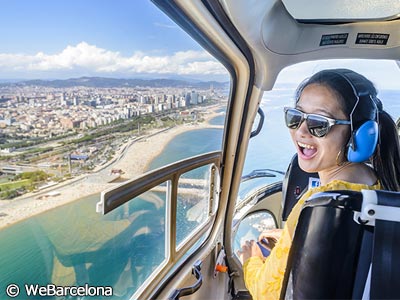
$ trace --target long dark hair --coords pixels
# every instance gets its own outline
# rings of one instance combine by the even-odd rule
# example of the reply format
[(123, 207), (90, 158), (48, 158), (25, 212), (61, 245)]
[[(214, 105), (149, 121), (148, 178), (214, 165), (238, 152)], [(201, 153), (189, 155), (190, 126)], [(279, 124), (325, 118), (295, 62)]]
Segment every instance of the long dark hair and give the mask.
[(322, 85), (328, 88), (335, 94), (344, 113), (350, 118), (350, 114), (355, 106), (357, 99), (355, 92), (363, 91), (367, 91), (367, 97), (363, 96), (357, 105), (357, 110), (353, 115), (353, 125), (355, 130), (367, 120), (375, 119), (378, 114), (379, 134), (378, 144), (370, 161), (384, 190), (400, 191), (400, 152), (399, 139), (397, 127), (391, 116), (383, 109), (381, 101), (377, 97), (377, 91), (372, 82), (359, 73), (346, 69), (334, 69), (320, 71), (302, 83), (298, 88), (296, 92), (296, 103), (299, 99), (301, 94), (305, 87), (311, 84), (317, 84)]

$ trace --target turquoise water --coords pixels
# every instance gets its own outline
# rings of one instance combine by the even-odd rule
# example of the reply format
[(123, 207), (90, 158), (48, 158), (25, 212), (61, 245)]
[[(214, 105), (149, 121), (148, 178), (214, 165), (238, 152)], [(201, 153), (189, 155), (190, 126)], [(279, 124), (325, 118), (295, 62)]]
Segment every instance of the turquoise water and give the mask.
[(216, 117), (215, 117), (208, 122), (212, 125), (224, 125), (225, 117), (225, 115), (220, 115)]
[[(73, 280), (77, 283), (89, 282), (93, 285), (113, 285), (117, 295), (128, 295), (140, 285), (149, 272), (162, 261), (163, 255), (151, 241), (157, 241), (157, 246), (164, 245), (162, 226), (158, 226), (164, 221), (165, 205), (158, 207), (152, 202), (141, 199), (136, 199), (105, 216), (95, 213), (95, 204), (99, 199), (99, 193), (46, 212), (14, 225), (0, 231), (0, 299), (8, 299), (3, 292), (9, 283), (33, 283), (43, 285), (64, 280)], [(261, 106), (266, 113), (266, 118), (262, 132), (250, 141), (243, 174), (249, 173), (253, 169), (271, 168), (284, 171), (295, 150), (283, 121), (282, 108), (292, 104), (293, 89), (286, 89), (270, 92), (264, 96)], [(167, 145), (162, 154), (149, 165), (151, 169), (194, 155), (220, 149), (222, 138), (222, 129), (202, 129), (186, 132), (176, 137)], [(399, 92), (381, 91), (380, 98), (396, 120), (400, 114)], [(126, 215), (139, 210), (144, 213), (126, 227)], [(150, 235), (134, 235), (143, 228), (150, 229)], [(225, 116), (219, 116), (212, 121), (213, 124), (222, 124)], [(253, 183), (262, 184), (272, 179), (256, 179)], [(137, 266), (145, 266), (146, 271), (138, 274)], [(159, 201), (166, 201), (159, 194)], [(26, 299), (23, 294), (18, 299)]]
[(149, 169), (152, 170), (164, 165), (199, 154), (212, 151), (216, 151), (221, 149), (223, 131), (220, 129), (199, 129), (185, 132), (177, 136), (164, 148), (163, 152), (150, 163)]
[[(11, 283), (45, 285), (49, 283), (62, 284), (73, 281), (73, 285), (83, 285), (87, 282), (95, 286), (105, 285), (112, 286), (120, 282), (123, 276), (128, 277), (124, 272), (129, 267), (130, 278), (135, 278), (136, 282), (126, 283), (122, 288), (114, 287), (115, 293), (119, 295), (129, 294), (127, 287), (134, 289), (143, 282), (145, 278), (151, 271), (153, 266), (158, 266), (164, 258), (160, 250), (165, 248), (164, 234), (160, 223), (165, 221), (165, 205), (157, 210), (152, 203), (138, 198), (104, 216), (95, 212), (95, 205), (99, 198), (99, 193), (81, 199), (69, 204), (48, 211), (0, 231), (1, 246), (0, 251), (0, 261), (1, 271), (0, 284), (1, 288), (0, 299), (5, 299), (4, 287)], [(129, 214), (134, 211), (140, 211), (144, 213), (138, 216), (134, 222), (128, 222), (124, 214)], [(148, 266), (148, 271), (139, 274), (132, 266), (144, 266)], [(135, 236), (143, 228), (151, 234)], [(24, 299), (26, 295), (22, 294), (16, 299)], [(38, 299), (43, 297), (29, 297), (29, 299)], [(154, 247), (154, 241), (161, 247)], [(159, 220), (158, 227), (155, 220)]]

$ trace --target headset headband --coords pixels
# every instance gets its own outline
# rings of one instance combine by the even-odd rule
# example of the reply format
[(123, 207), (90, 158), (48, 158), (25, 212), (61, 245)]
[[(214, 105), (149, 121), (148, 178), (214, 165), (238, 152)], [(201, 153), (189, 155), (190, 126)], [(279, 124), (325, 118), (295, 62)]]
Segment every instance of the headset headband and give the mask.
[(379, 142), (379, 113), (382, 109), (382, 104), (374, 92), (372, 83), (371, 83), (361, 75), (350, 70), (344, 69), (332, 70), (346, 81), (350, 86), (353, 91), (356, 101), (350, 114), (351, 128), (351, 135), (348, 143), (347, 152), (347, 159), (352, 162), (362, 162), (368, 159), (374, 153), (376, 146)]
[(382, 110), (382, 104), (380, 100), (374, 95), (367, 84), (366, 79), (359, 74), (347, 69), (337, 69), (331, 71), (338, 75), (342, 78), (348, 83), (352, 90), (356, 101), (350, 114), (350, 118), (352, 129), (353, 130), (357, 129), (361, 124), (368, 120), (374, 120), (378, 122), (378, 112)]

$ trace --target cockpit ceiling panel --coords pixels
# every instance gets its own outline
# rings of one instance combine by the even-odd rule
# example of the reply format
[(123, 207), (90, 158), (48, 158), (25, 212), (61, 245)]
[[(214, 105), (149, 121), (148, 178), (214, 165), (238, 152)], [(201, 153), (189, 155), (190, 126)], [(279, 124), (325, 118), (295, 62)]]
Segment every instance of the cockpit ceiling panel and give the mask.
[(350, 20), (392, 20), (400, 17), (400, 0), (347, 0), (281, 0), (289, 13), (294, 19), (301, 20), (313, 20), (335, 22)]

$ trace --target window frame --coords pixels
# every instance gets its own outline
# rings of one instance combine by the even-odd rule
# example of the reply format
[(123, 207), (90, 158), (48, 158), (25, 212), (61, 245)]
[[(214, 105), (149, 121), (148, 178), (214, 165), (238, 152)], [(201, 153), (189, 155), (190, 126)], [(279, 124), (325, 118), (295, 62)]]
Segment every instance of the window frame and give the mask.
[[(138, 289), (134, 293), (133, 298), (141, 294), (146, 289), (157, 286), (158, 282), (170, 272), (178, 262), (185, 263), (181, 259), (190, 251), (195, 251), (200, 248), (202, 243), (195, 249), (191, 249), (197, 241), (205, 237), (204, 241), (206, 241), (214, 223), (218, 207), (222, 151), (215, 151), (196, 156), (173, 163), (155, 170), (151, 171), (136, 179), (131, 180), (116, 187), (106, 190), (101, 193), (101, 199), (96, 206), (96, 211), (104, 215), (157, 186), (165, 182), (167, 183), (166, 201), (165, 246), (165, 258), (160, 267), (156, 268)], [(177, 237), (176, 233), (177, 211), (178, 192), (179, 182), (181, 175), (188, 172), (211, 164), (211, 170), (209, 207), (207, 219), (203, 222), (178, 245), (176, 244)]]

